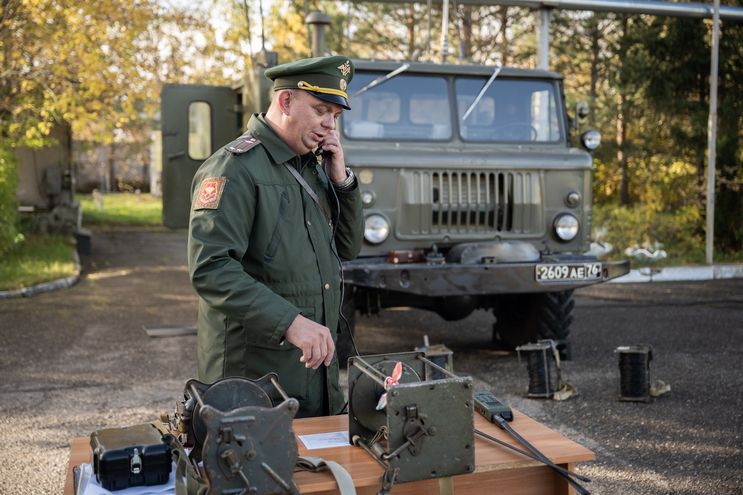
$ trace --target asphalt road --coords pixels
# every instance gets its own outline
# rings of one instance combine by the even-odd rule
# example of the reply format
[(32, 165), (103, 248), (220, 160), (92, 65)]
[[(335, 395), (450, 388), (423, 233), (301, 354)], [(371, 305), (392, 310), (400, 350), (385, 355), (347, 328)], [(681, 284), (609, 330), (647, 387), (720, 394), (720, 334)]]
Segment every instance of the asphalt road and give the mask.
[[(578, 471), (594, 479), (588, 486), (594, 494), (743, 494), (743, 279), (709, 282), (595, 286), (577, 292), (571, 361), (563, 363), (563, 377), (578, 389), (579, 395), (563, 402), (525, 398), (527, 383), (526, 364), (513, 354), (493, 349), (490, 342), (491, 315), (480, 311), (461, 321), (448, 324), (435, 315), (417, 310), (388, 311), (370, 318), (357, 317), (358, 344), (362, 353), (404, 351), (420, 345), (424, 334), (453, 350), (456, 371), (472, 375), (479, 387), (488, 388), (516, 408), (597, 452), (597, 461), (579, 465)], [(69, 455), (70, 437), (85, 436), (96, 429), (147, 422), (172, 409), (187, 379), (195, 376), (193, 336), (153, 339), (146, 336), (142, 326), (192, 326), (196, 316), (196, 299), (186, 279), (184, 232), (154, 231), (95, 232), (93, 239), (93, 255), (82, 258), (85, 272), (75, 287), (29, 298), (0, 300), (0, 377), (0, 432), (4, 447), (0, 452), (0, 494), (61, 493)], [(614, 350), (617, 346), (649, 342), (655, 350), (650, 375), (671, 385), (672, 391), (648, 403), (618, 402), (619, 371)]]

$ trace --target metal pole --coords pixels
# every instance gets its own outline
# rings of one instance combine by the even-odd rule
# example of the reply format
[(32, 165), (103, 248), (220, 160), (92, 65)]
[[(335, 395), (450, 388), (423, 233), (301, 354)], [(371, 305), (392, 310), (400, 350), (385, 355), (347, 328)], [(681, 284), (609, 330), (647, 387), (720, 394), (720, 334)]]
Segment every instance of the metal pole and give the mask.
[(708, 156), (707, 179), (706, 218), (706, 264), (713, 264), (714, 242), (714, 225), (716, 152), (717, 116), (718, 63), (719, 41), (719, 18), (720, 0), (714, 0), (713, 30), (712, 34), (711, 55), (710, 92), (710, 105), (708, 123)]
[(431, 0), (427, 0), (427, 9), (428, 13), (427, 20), (427, 55), (431, 60), (432, 54), (432, 9)]
[(448, 19), (449, 1), (447, 0), (443, 0), (442, 19), (442, 24), (441, 47), (441, 63), (446, 63), (446, 59), (448, 55)]
[(303, 5), (304, 10), (305, 22), (307, 26), (307, 41), (310, 48), (310, 53), (312, 49), (312, 28), (308, 22), (306, 21), (310, 13), (309, 11), (308, 0), (304, 0)]
[(552, 8), (544, 7), (540, 9), (539, 15), (538, 38), (537, 56), (538, 58), (538, 68), (548, 70), (549, 68), (549, 50), (550, 28), (551, 16)]
[(259, 13), (261, 21), (261, 50), (265, 52), (265, 41), (264, 22), (263, 9), (262, 0), (260, 0), (259, 3)]

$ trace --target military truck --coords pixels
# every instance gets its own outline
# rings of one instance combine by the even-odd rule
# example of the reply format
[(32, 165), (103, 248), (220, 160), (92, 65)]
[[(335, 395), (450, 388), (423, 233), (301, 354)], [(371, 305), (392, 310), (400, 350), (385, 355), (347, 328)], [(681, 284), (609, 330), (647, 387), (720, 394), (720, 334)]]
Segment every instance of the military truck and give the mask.
[[(568, 117), (560, 75), (550, 71), (517, 68), (406, 62), (355, 60), (356, 74), (348, 89), (353, 109), (344, 113), (338, 123), (347, 162), (358, 178), (365, 214), (364, 246), (358, 259), (344, 264), (345, 292), (344, 313), (352, 325), (356, 311), (367, 316), (386, 308), (407, 306), (434, 311), (447, 321), (463, 319), (478, 308), (494, 312), (493, 339), (510, 348), (540, 338), (556, 339), (565, 355), (573, 308), (573, 289), (618, 277), (629, 271), (628, 261), (603, 261), (587, 254), (591, 233), (592, 159), (590, 152), (601, 138), (595, 130), (580, 135), (584, 150), (570, 145), (577, 126)], [(251, 112), (265, 109), (268, 85), (254, 77), (254, 87), (220, 88), (175, 85), (166, 87), (163, 94), (163, 177), (165, 225), (180, 227), (187, 225), (190, 180), (200, 161), (241, 132), (241, 123)], [(350, 351), (341, 341), (339, 353)]]

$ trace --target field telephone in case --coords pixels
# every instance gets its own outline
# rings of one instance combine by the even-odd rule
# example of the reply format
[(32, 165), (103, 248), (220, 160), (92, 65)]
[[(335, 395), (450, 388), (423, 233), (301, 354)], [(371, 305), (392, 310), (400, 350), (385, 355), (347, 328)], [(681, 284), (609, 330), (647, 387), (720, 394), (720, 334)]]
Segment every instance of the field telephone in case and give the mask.
[(172, 464), (170, 447), (163, 441), (161, 432), (152, 424), (148, 423), (128, 427), (104, 429), (93, 432), (90, 437), (90, 443), (93, 455), (93, 470), (97, 480), (103, 488), (113, 491), (136, 486), (164, 484), (169, 480)]

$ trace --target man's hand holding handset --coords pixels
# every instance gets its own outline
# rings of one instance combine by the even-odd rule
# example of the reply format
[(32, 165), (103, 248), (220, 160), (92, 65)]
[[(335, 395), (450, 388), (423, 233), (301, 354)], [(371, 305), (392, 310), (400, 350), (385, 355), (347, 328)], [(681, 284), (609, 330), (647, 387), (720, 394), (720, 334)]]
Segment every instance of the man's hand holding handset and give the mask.
[(332, 130), (327, 135), (323, 141), (319, 144), (318, 148), (321, 152), (327, 166), (327, 173), (332, 182), (336, 184), (341, 184), (346, 180), (347, 176), (345, 160), (343, 150), (340, 142), (339, 135), (337, 130)]

